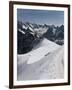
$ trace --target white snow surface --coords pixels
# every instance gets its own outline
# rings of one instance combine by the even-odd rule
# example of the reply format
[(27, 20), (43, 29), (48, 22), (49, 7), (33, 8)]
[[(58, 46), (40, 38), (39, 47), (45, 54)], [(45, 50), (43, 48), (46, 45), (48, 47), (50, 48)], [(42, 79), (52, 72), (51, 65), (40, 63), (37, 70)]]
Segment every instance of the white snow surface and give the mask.
[(20, 29), (17, 30), (23, 34), (25, 34), (25, 32)]
[(44, 38), (35, 48), (35, 50), (33, 50), (27, 54), (31, 55), (30, 56), (30, 57), (27, 63), (29, 64), (32, 63), (36, 62), (40, 60), (42, 60), (40, 59), (44, 57), (44, 56), (52, 51), (53, 51), (60, 47), (60, 46)]
[(28, 27), (24, 25), (22, 25), (22, 28), (26, 30), (27, 30)]
[(54, 79), (58, 78), (56, 79), (62, 78), (60, 79), (64, 78), (64, 56), (63, 58), (64, 54), (64, 47), (62, 46), (60, 46), (56, 44), (55, 43), (48, 40), (44, 38), (33, 50), (26, 54), (18, 55), (17, 58), (17, 79), (20, 80), (39, 80), (39, 79), (43, 80), (48, 79)]

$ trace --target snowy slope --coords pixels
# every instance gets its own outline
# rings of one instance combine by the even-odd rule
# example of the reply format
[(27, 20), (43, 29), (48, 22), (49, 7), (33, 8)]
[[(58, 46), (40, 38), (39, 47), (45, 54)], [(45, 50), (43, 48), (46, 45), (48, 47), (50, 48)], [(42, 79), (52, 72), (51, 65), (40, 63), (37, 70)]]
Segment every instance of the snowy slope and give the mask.
[(38, 61), (42, 59), (40, 58), (43, 58), (46, 54), (50, 53), (60, 47), (60, 46), (44, 38), (32, 51), (28, 53), (30, 56), (30, 57), (27, 63), (30, 64), (28, 63), (33, 63)]
[(33, 63), (39, 60), (42, 60), (40, 59), (44, 57), (44, 55), (45, 55), (52, 52), (58, 48), (62, 46), (60, 46), (58, 45), (53, 42), (49, 41), (49, 40), (45, 38), (33, 48), (33, 50), (26, 54), (20, 55), (18, 55), (18, 59), (19, 59), (21, 60), (17, 62), (21, 63), (21, 61), (23, 61), (28, 60), (25, 58), (29, 58), (27, 63), (30, 64), (28, 63)]
[(41, 41), (40, 43), (35, 49), (28, 53), (23, 55), (18, 55), (18, 64), (17, 71), (18, 69), (17, 75), (18, 75), (17, 79), (20, 80), (30, 80), (45, 79), (59, 78), (63, 78), (63, 60), (62, 62), (63, 58), (63, 47), (56, 44), (46, 39), (43, 39), (42, 43)]
[(46, 47), (47, 45), (48, 49), (49, 50), (53, 50), (51, 51), (55, 50), (61, 46), (45, 38), (40, 42), (40, 43), (36, 45), (37, 46), (33, 48), (36, 49), (37, 49), (37, 48), (45, 46)]

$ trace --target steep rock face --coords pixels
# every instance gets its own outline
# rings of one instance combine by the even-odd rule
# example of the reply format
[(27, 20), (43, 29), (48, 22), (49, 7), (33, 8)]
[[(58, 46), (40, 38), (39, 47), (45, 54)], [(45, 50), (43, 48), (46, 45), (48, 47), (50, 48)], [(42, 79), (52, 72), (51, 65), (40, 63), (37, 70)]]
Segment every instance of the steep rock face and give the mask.
[(17, 33), (18, 37), (17, 35), (18, 39), (17, 44), (18, 48), (17, 46), (18, 50), (17, 48), (18, 52), (17, 50), (18, 54), (21, 54), (29, 52), (32, 48), (32, 43), (34, 39), (33, 35), (29, 33), (24, 34), (18, 31), (18, 35)]
[(56, 31), (56, 38), (59, 39), (64, 39), (64, 26), (62, 24)]
[(64, 25), (62, 25), (56, 30), (55, 39), (55, 43), (60, 44), (58, 45), (63, 45), (64, 43)]
[(54, 41), (55, 37), (54, 32), (53, 34), (53, 29), (54, 28), (50, 27), (49, 28), (45, 34), (43, 36), (52, 41)]
[(46, 33), (45, 32), (43, 36), (52, 41), (60, 45), (63, 45), (64, 43), (64, 26), (62, 25), (59, 27), (52, 27), (50, 26)]

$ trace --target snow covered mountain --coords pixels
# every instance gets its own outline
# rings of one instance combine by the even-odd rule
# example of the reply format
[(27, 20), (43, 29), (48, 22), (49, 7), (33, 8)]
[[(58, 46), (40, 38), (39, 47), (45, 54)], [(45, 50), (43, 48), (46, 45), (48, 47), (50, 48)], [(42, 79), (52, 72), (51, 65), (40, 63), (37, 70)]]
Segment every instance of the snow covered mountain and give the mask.
[(60, 79), (64, 78), (64, 73), (63, 69), (64, 71), (64, 67), (63, 65), (64, 61), (63, 61), (64, 59), (63, 54), (64, 56), (63, 51), (63, 46), (58, 45), (53, 42), (50, 41), (45, 38), (33, 49), (31, 49), (33, 50), (25, 54), (18, 55), (17, 58), (18, 58), (17, 61), (17, 80), (38, 80), (42, 79), (40, 80), (55, 79)]
[(18, 48), (17, 50), (18, 54), (23, 54), (28, 52), (32, 50), (34, 47), (35, 46), (41, 41), (44, 37), (51, 41), (52, 41), (60, 45), (63, 45), (64, 43), (64, 27), (62, 24), (59, 28), (59, 26), (56, 27), (55, 25), (45, 25), (47, 24), (41, 25), (37, 24), (28, 22), (23, 23), (23, 22), (18, 21), (17, 29), (19, 29), (17, 31), (18, 35), (17, 33), (18, 40), (18, 44), (17, 42), (18, 46), (17, 44)]
[(41, 25), (37, 24), (28, 22), (23, 23), (23, 22), (18, 21), (17, 30), (17, 39), (18, 37), (17, 42), (17, 80), (38, 80), (42, 79), (40, 80), (55, 79), (63, 79), (64, 77), (64, 46), (63, 48), (64, 40), (64, 25), (58, 26), (57, 27), (54, 25), (45, 25), (47, 24)]
[(18, 30), (17, 31), (18, 35), (17, 33), (18, 37), (17, 35), (18, 39), (18, 44), (17, 42), (18, 46), (17, 44), (18, 48), (18, 50), (17, 48), (18, 52), (17, 50), (18, 54), (21, 54), (29, 52), (34, 46), (34, 45), (40, 41), (42, 36), (47, 30), (48, 28), (45, 27), (41, 28), (43, 27), (35, 24), (29, 23), (28, 22), (26, 23), (18, 22)]
[(62, 25), (59, 27), (60, 26), (55, 27), (54, 25), (51, 25), (47, 31), (46, 34), (45, 32), (43, 36), (52, 41), (60, 45), (63, 45), (64, 43), (64, 25)]

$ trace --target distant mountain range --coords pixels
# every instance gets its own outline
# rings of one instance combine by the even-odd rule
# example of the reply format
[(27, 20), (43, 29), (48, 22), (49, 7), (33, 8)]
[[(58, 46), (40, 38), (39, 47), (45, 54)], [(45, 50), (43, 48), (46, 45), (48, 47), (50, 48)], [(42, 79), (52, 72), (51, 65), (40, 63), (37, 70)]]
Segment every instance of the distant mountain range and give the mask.
[(17, 23), (17, 39), (18, 37), (17, 46), (17, 53), (19, 54), (23, 54), (29, 52), (31, 49), (32, 51), (32, 47), (33, 48), (42, 40), (44, 39), (42, 38), (47, 38), (47, 39), (56, 43), (60, 45), (63, 45), (64, 43), (64, 25), (59, 26), (51, 25), (45, 25), (47, 24), (41, 25), (37, 24), (28, 22), (23, 23), (19, 21)]

